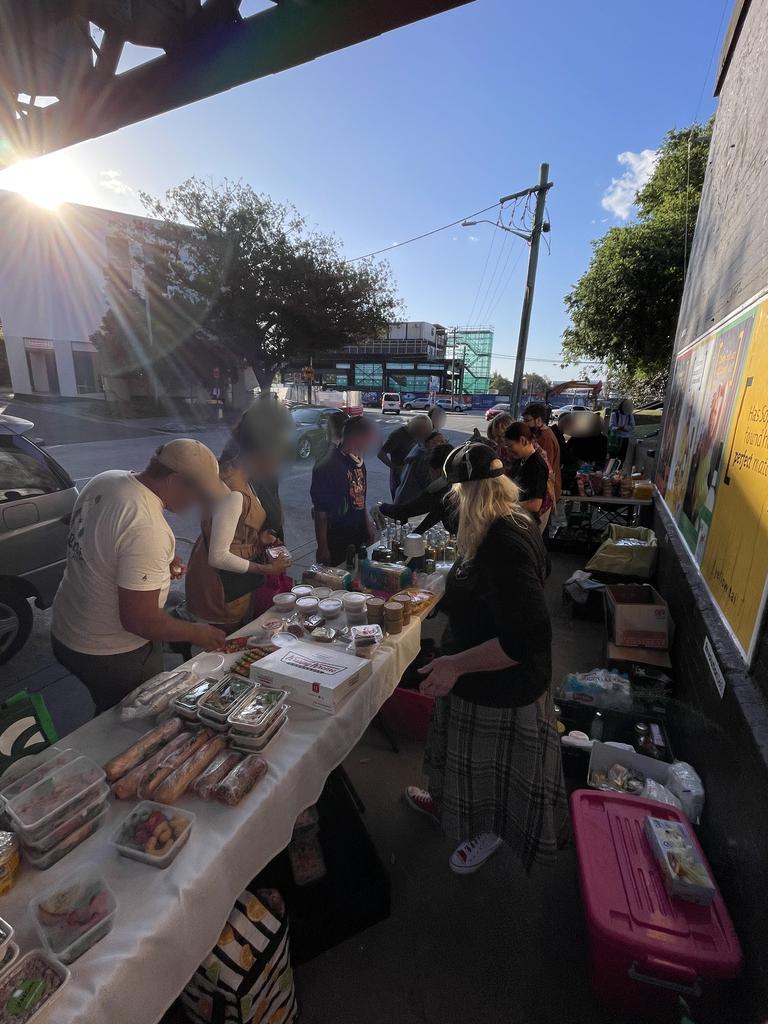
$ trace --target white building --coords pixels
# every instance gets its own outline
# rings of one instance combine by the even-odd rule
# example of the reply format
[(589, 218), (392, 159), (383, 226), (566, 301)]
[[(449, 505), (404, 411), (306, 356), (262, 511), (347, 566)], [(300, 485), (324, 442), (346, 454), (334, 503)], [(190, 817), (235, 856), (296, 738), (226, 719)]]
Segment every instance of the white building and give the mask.
[(144, 292), (142, 262), (133, 258), (135, 244), (127, 237), (142, 234), (143, 218), (70, 203), (51, 211), (36, 206), (19, 194), (0, 191), (0, 314), (13, 390), (19, 394), (45, 394), (72, 397), (103, 397), (96, 350), (88, 339), (99, 326), (107, 307), (107, 281), (109, 274), (140, 294)]

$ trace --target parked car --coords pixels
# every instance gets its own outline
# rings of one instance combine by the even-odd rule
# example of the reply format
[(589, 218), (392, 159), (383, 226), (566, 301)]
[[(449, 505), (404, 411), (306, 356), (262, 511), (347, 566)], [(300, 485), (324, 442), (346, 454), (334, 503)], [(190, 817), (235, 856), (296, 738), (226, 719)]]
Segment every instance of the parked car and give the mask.
[(381, 414), (392, 413), (399, 414), (401, 410), (401, 399), (399, 393), (382, 393), (381, 406)]
[(7, 661), (23, 647), (29, 637), (33, 623), (32, 600), (37, 608), (50, 607), (65, 568), (69, 523), (78, 492), (71, 478), (59, 464), (25, 435), (34, 427), (30, 421), (0, 414), (0, 663)]
[(510, 404), (501, 402), (494, 405), (486, 410), (485, 417), (486, 421), (489, 421), (501, 413), (510, 413)]
[(300, 405), (290, 410), (294, 425), (294, 445), (295, 457), (303, 462), (313, 456), (317, 457), (322, 455), (327, 450), (329, 442), (328, 424), (330, 415), (341, 410), (336, 407)]
[(412, 398), (414, 399), (409, 399), (402, 403), (402, 410), (429, 410), (432, 406), (431, 401), (427, 398)]
[(579, 412), (588, 411), (587, 406), (579, 403), (575, 403), (571, 404), (568, 404), (561, 407), (552, 409), (552, 418), (557, 421), (561, 416), (571, 414), (575, 412)]
[(447, 412), (463, 412), (471, 410), (471, 406), (463, 403), (460, 399), (441, 398), (437, 398), (434, 404)]

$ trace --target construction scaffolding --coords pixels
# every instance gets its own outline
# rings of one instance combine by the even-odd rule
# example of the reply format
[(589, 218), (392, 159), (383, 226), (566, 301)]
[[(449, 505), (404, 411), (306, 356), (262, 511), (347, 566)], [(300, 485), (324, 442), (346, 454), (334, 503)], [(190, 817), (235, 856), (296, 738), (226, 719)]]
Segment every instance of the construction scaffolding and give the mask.
[(478, 326), (476, 327), (452, 327), (447, 330), (447, 339), (446, 356), (455, 366), (455, 371), (451, 375), (453, 382), (453, 393), (474, 395), (487, 394), (490, 388), (491, 362), (493, 349), (494, 329), (490, 326)]

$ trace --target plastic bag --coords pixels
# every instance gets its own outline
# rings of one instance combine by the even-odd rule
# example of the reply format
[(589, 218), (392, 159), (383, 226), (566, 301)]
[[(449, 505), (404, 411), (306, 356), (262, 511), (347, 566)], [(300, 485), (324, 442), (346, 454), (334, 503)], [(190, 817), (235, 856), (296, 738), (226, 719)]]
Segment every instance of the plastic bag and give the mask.
[(565, 679), (561, 687), (559, 695), (562, 699), (574, 701), (596, 707), (632, 711), (632, 699), (630, 682), (626, 675), (601, 668), (585, 673), (570, 673)]
[(609, 527), (608, 536), (587, 564), (586, 569), (590, 571), (645, 578), (650, 578), (655, 570), (658, 548), (657, 538), (653, 530), (640, 527), (624, 527), (614, 524)]
[(693, 824), (698, 824), (704, 807), (705, 793), (702, 781), (691, 765), (685, 762), (678, 761), (670, 765), (667, 783), (667, 788), (679, 801), (684, 814)]
[(642, 797), (675, 807), (679, 810), (683, 809), (680, 801), (668, 788), (652, 779), (647, 777), (646, 782), (641, 794)]

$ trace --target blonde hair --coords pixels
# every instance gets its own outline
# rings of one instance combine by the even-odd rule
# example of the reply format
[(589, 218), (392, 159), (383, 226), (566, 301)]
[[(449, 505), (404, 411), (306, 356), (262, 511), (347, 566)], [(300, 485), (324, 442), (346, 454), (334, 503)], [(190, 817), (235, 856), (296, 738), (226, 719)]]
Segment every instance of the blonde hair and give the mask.
[(532, 520), (519, 502), (520, 489), (508, 476), (503, 476), (455, 484), (452, 489), (451, 498), (458, 508), (458, 524), (457, 538), (458, 554), (465, 559), (474, 558), (490, 527), (497, 519), (510, 518), (518, 525), (527, 527)]

